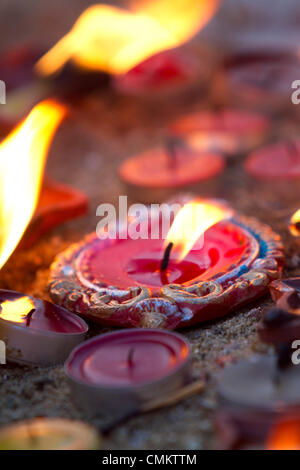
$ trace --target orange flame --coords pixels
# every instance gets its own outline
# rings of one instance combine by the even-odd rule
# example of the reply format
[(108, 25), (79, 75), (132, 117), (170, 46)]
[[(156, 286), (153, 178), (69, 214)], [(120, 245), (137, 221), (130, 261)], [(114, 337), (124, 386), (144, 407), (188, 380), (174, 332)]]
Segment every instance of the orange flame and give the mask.
[(289, 227), (290, 229), (291, 234), (295, 236), (300, 236), (300, 209), (296, 211), (291, 218)]
[(117, 74), (125, 73), (142, 61), (151, 56), (164, 50), (176, 47), (193, 37), (197, 32), (213, 15), (216, 10), (220, 0), (145, 0), (137, 2), (132, 2), (132, 10), (127, 10), (100, 4), (92, 6), (85, 10), (68, 33), (47, 53), (38, 62), (36, 68), (40, 75), (47, 76), (59, 72), (70, 59), (77, 65), (83, 68)]
[(29, 223), (37, 204), (48, 147), (56, 129), (65, 114), (65, 109), (57, 103), (49, 101), (44, 101), (37, 105), (28, 116), (0, 145), (0, 268), (3, 266), (16, 247)]
[(2, 302), (0, 306), (0, 318), (11, 321), (17, 323), (22, 323), (26, 317), (35, 307), (33, 300), (25, 296), (18, 299), (9, 301), (9, 300)]
[(176, 260), (178, 263), (182, 261), (193, 247), (197, 241), (209, 228), (225, 218), (230, 216), (229, 211), (223, 207), (209, 203), (199, 202), (195, 201), (184, 205), (177, 214), (165, 240), (165, 248), (171, 243), (173, 243), (173, 250), (176, 250), (177, 254)]
[(271, 432), (267, 442), (267, 450), (300, 450), (300, 421), (294, 418), (286, 418), (275, 425)]

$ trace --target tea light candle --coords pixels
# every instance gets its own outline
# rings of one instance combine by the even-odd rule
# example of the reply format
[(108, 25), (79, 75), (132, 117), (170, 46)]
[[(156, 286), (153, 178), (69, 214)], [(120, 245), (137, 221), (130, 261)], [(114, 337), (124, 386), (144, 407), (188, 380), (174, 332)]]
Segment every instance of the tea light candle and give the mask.
[(0, 428), (0, 450), (97, 450), (100, 446), (100, 437), (97, 431), (89, 425), (83, 422), (56, 418), (36, 418), (31, 420), (16, 423)]
[(299, 57), (287, 51), (243, 51), (233, 56), (226, 59), (224, 64), (223, 79), (223, 96), (228, 97), (228, 101), (254, 109), (277, 111), (287, 110), (292, 108), (291, 95), (291, 83), (299, 77), (300, 67)]
[(119, 331), (98, 336), (77, 347), (71, 354), (65, 366), (65, 371), (71, 382), (74, 394), (79, 405), (92, 415), (107, 413), (111, 416), (121, 416), (128, 413), (137, 411), (140, 406), (170, 393), (186, 384), (191, 379), (190, 346), (183, 336), (160, 330), (130, 329), (125, 331)]
[(250, 150), (261, 144), (268, 137), (270, 130), (270, 122), (268, 118), (262, 115), (240, 110), (227, 108), (219, 110), (207, 110), (184, 116), (173, 123), (170, 127), (170, 133), (185, 139), (191, 147), (199, 151), (218, 152), (225, 155), (236, 155)]
[(218, 392), (220, 407), (229, 417), (241, 438), (248, 441), (258, 442), (265, 439), (275, 422), (286, 415), (300, 412), (300, 401), (299, 397), (300, 377), (299, 368), (296, 366), (287, 368), (279, 372), (276, 357), (257, 357), (250, 360), (243, 360), (236, 364), (227, 367), (222, 373), (219, 381)]
[(128, 190), (134, 193), (137, 198), (142, 201), (151, 202), (159, 201), (169, 196), (180, 189), (193, 191), (196, 187), (198, 193), (206, 196), (210, 194), (215, 186), (213, 184), (216, 179), (222, 172), (225, 166), (225, 162), (222, 156), (216, 153), (208, 152), (205, 153), (191, 149), (176, 140), (169, 140), (164, 148), (156, 148), (130, 158), (125, 161), (119, 168), (119, 175), (122, 181), (126, 183)]
[(164, 51), (150, 57), (140, 63), (123, 75), (118, 75), (114, 77), (113, 84), (116, 90), (122, 94), (147, 97), (164, 96), (168, 97), (173, 93), (177, 93), (190, 89), (194, 86), (201, 87), (206, 84), (211, 72), (210, 69), (208, 54), (203, 51), (200, 59), (189, 49), (183, 48)]
[(69, 312), (63, 308), (46, 301), (36, 299), (32, 297), (16, 292), (5, 290), (0, 290), (0, 338), (6, 343), (6, 355), (8, 359), (14, 362), (46, 366), (56, 364), (64, 361), (73, 348), (83, 341), (88, 330), (87, 324), (75, 314)]

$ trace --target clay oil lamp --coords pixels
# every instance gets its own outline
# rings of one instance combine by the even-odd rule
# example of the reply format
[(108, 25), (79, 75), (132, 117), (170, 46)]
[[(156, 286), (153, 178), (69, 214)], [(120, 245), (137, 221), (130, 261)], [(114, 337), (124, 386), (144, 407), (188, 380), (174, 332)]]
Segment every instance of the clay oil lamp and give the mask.
[[(162, 239), (162, 231), (156, 239), (148, 238), (132, 239), (128, 234), (128, 227), (118, 234), (116, 239), (99, 239), (97, 234), (92, 234), (83, 241), (76, 244), (58, 256), (51, 268), (49, 290), (54, 302), (103, 324), (133, 327), (156, 327), (173, 329), (223, 316), (231, 310), (264, 294), (271, 280), (279, 277), (283, 262), (283, 256), (280, 238), (268, 227), (255, 220), (233, 213), (226, 207), (213, 201), (193, 201), (183, 198), (184, 205), (177, 214), (172, 226), (186, 227), (184, 238), (178, 238), (171, 228), (167, 237)], [(138, 223), (143, 233), (153, 226), (150, 209), (147, 217)], [(160, 212), (158, 228), (164, 221), (164, 217)], [(204, 242), (199, 244), (204, 232)]]
[(97, 431), (89, 425), (83, 422), (56, 418), (35, 418), (35, 419), (19, 422), (0, 428), (0, 450), (96, 450), (100, 448), (101, 441)]
[(16, 292), (5, 290), (0, 290), (0, 339), (5, 342), (7, 359), (14, 362), (29, 364), (47, 366), (63, 362), (67, 357), (73, 348), (83, 341), (88, 330), (86, 323), (80, 318), (61, 307), (46, 301), (36, 299), (32, 297)]
[(223, 424), (229, 424), (231, 446), (237, 443), (264, 443), (274, 425), (277, 421), (288, 415), (299, 414), (300, 410), (300, 400), (299, 396), (300, 378), (299, 367), (291, 365), (290, 352), (284, 348), (279, 348), (276, 356), (256, 356), (249, 360), (243, 360), (233, 365), (227, 366), (221, 374), (218, 387), (219, 409)]
[(263, 342), (269, 343), (279, 347), (284, 344), (286, 344), (290, 351), (290, 356), (292, 353), (292, 348), (291, 343), (300, 338), (300, 278), (291, 278), (289, 279), (278, 280), (270, 283), (270, 291), (273, 299), (276, 303), (276, 307), (271, 308), (265, 312), (262, 320), (258, 327), (258, 332), (260, 337)]
[(126, 191), (140, 201), (148, 203), (158, 202), (167, 198), (180, 190), (196, 192), (203, 197), (209, 197), (214, 194), (219, 181), (218, 178), (223, 171), (225, 166), (225, 160), (220, 154), (210, 151), (204, 152), (190, 148), (184, 141), (175, 138), (167, 138), (164, 146), (152, 149), (137, 155), (131, 157), (122, 163), (119, 169), (119, 174), (121, 181), (125, 183)]
[(228, 102), (252, 109), (265, 111), (268, 110), (273, 113), (292, 110), (291, 93), (291, 85), (299, 75), (300, 69), (300, 63), (298, 57), (294, 54), (284, 51), (254, 52), (251, 51), (238, 53), (225, 59), (222, 83), (224, 87), (222, 95), (228, 97)]
[(241, 110), (223, 108), (225, 109), (201, 111), (188, 115), (184, 116), (173, 123), (169, 129), (171, 135), (182, 138), (193, 148), (199, 151), (208, 152), (217, 152), (229, 157), (239, 155), (254, 149), (268, 138), (270, 131), (270, 123), (269, 119), (262, 115)]
[(272, 192), (278, 199), (282, 199), (288, 202), (296, 202), (298, 197), (298, 191), (300, 179), (300, 144), (298, 140), (289, 140), (289, 141), (272, 144), (255, 151), (248, 156), (245, 165), (245, 169), (252, 180), (255, 179), (255, 185), (260, 184), (265, 190), (266, 184)]
[(183, 336), (166, 331), (151, 329), (129, 329), (106, 334), (95, 337), (75, 349), (71, 354), (65, 366), (66, 373), (70, 380), (74, 396), (78, 404), (91, 415), (107, 414), (111, 417), (125, 416), (139, 410), (143, 410), (144, 406), (163, 397), (168, 397), (191, 381), (191, 364), (190, 347)]

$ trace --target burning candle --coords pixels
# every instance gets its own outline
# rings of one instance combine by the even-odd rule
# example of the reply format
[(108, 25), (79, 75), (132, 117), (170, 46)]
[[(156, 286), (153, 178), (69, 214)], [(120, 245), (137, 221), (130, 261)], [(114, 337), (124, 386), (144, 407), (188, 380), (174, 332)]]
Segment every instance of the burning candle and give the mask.
[[(185, 228), (183, 237), (171, 238), (172, 228), (166, 241), (162, 236), (162, 227), (165, 220), (164, 215), (160, 213), (157, 219), (151, 221), (149, 209), (147, 220), (139, 221), (140, 233), (148, 233), (148, 238), (131, 239), (129, 229), (116, 234), (117, 239), (99, 239), (95, 233), (82, 242), (73, 246), (59, 256), (52, 266), (49, 289), (53, 301), (71, 310), (104, 324), (140, 327), (162, 327), (172, 329), (222, 316), (241, 303), (252, 300), (265, 292), (270, 281), (279, 276), (283, 260), (282, 249), (279, 237), (268, 228), (254, 221), (238, 216), (226, 219), (230, 210), (215, 203), (201, 200), (192, 204), (196, 212), (203, 203), (201, 216), (193, 218), (188, 210), (179, 211), (173, 224)], [(159, 227), (157, 238), (151, 238), (150, 227)], [(199, 245), (200, 239), (196, 238), (205, 232), (204, 243)], [(263, 250), (263, 258), (259, 257)], [(182, 258), (181, 247), (184, 253)]]
[(228, 97), (228, 101), (249, 107), (250, 108), (274, 111), (288, 110), (292, 105), (290, 97), (291, 93), (291, 85), (295, 79), (299, 76), (300, 66), (299, 60), (297, 56), (285, 51), (277, 52), (273, 51), (263, 52), (250, 52), (241, 53), (226, 59), (224, 66), (223, 85), (224, 85), (223, 96)]
[(95, 450), (100, 448), (100, 438), (96, 430), (87, 424), (82, 422), (56, 418), (36, 418), (31, 420), (15, 423), (0, 429), (0, 450)]
[(46, 301), (36, 299), (32, 297), (16, 292), (4, 290), (0, 290), (0, 338), (5, 342), (7, 358), (12, 361), (21, 363), (41, 365), (45, 366), (63, 362), (73, 348), (83, 341), (88, 330), (88, 327), (84, 321), (76, 315), (69, 312), (63, 308)]
[(220, 408), (229, 418), (241, 440), (248, 442), (260, 442), (265, 440), (275, 422), (287, 415), (300, 412), (300, 401), (299, 397), (300, 377), (298, 366), (286, 367), (280, 367), (280, 360), (274, 357), (262, 356), (243, 361), (225, 368), (220, 377), (218, 389)]
[(119, 175), (122, 181), (126, 183), (128, 190), (133, 193), (140, 200), (148, 202), (160, 201), (169, 196), (180, 189), (193, 191), (195, 189), (205, 196), (209, 195), (215, 187), (216, 179), (223, 171), (225, 164), (223, 157), (218, 154), (210, 152), (204, 153), (190, 148), (182, 142), (171, 139), (166, 142), (165, 148), (157, 148), (132, 157), (125, 161), (119, 168)]
[(191, 378), (190, 347), (186, 340), (180, 335), (160, 330), (135, 329), (104, 334), (91, 339), (75, 349), (71, 354), (65, 366), (65, 371), (71, 382), (74, 394), (78, 403), (92, 415), (107, 413), (111, 416), (121, 416), (135, 412), (143, 405), (170, 393), (186, 384)]
[(236, 155), (250, 150), (259, 145), (268, 137), (270, 130), (270, 124), (269, 119), (261, 115), (244, 111), (231, 109), (223, 109), (218, 111), (202, 111), (189, 115), (183, 117), (173, 123), (170, 127), (170, 132), (174, 135), (185, 139), (191, 147), (201, 151), (219, 152), (226, 155)]

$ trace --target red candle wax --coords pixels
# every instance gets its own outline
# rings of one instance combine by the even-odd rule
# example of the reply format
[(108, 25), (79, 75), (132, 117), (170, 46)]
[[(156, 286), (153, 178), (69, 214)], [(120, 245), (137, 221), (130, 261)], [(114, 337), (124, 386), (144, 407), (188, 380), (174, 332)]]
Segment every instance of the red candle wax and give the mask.
[(131, 185), (142, 188), (156, 188), (160, 189), (167, 188), (181, 188), (196, 183), (206, 181), (219, 175), (223, 170), (225, 165), (223, 157), (217, 154), (209, 153), (204, 154), (190, 149), (178, 146), (170, 156), (168, 149), (160, 148), (156, 148), (136, 156), (130, 158), (123, 163), (119, 170), (119, 174), (122, 180)]
[(219, 151), (227, 154), (240, 152), (252, 148), (260, 143), (266, 136), (270, 129), (270, 122), (267, 118), (259, 114), (233, 109), (223, 109), (225, 110), (215, 111), (207, 110), (184, 116), (173, 123), (170, 127), (170, 132), (188, 140), (193, 147), (199, 150), (204, 150)]
[(66, 365), (66, 371), (69, 376), (81, 382), (107, 387), (117, 387), (141, 385), (158, 380), (174, 372), (189, 360), (189, 347), (186, 341), (179, 335), (159, 330), (142, 330), (127, 330), (99, 336), (86, 342), (72, 353)]
[(271, 145), (250, 154), (245, 163), (245, 170), (252, 176), (259, 179), (276, 180), (296, 180), (300, 179), (300, 141), (283, 142)]
[(198, 79), (200, 82), (200, 76), (206, 74), (206, 68), (202, 66), (198, 58), (186, 51), (176, 50), (164, 51), (149, 58), (139, 64), (126, 73), (114, 78), (114, 86), (120, 93), (135, 95), (152, 94), (159, 91), (170, 92), (173, 88), (177, 89), (181, 86), (186, 86)]
[(81, 283), (87, 287), (94, 286), (117, 286), (122, 289), (134, 286), (145, 286), (158, 293), (162, 285), (173, 283), (185, 285), (189, 285), (198, 281), (212, 279), (216, 276), (224, 274), (229, 278), (235, 274), (235, 269), (242, 263), (249, 265), (257, 254), (257, 245), (253, 238), (240, 227), (227, 220), (217, 224), (206, 231), (203, 247), (199, 249), (195, 246), (181, 263), (176, 264), (176, 254), (171, 254), (170, 262), (167, 270), (162, 273), (160, 271), (160, 265), (163, 255), (164, 240), (141, 239), (135, 240), (130, 239), (122, 240), (101, 240), (97, 238), (85, 247), (81, 254), (77, 264), (78, 274)]

